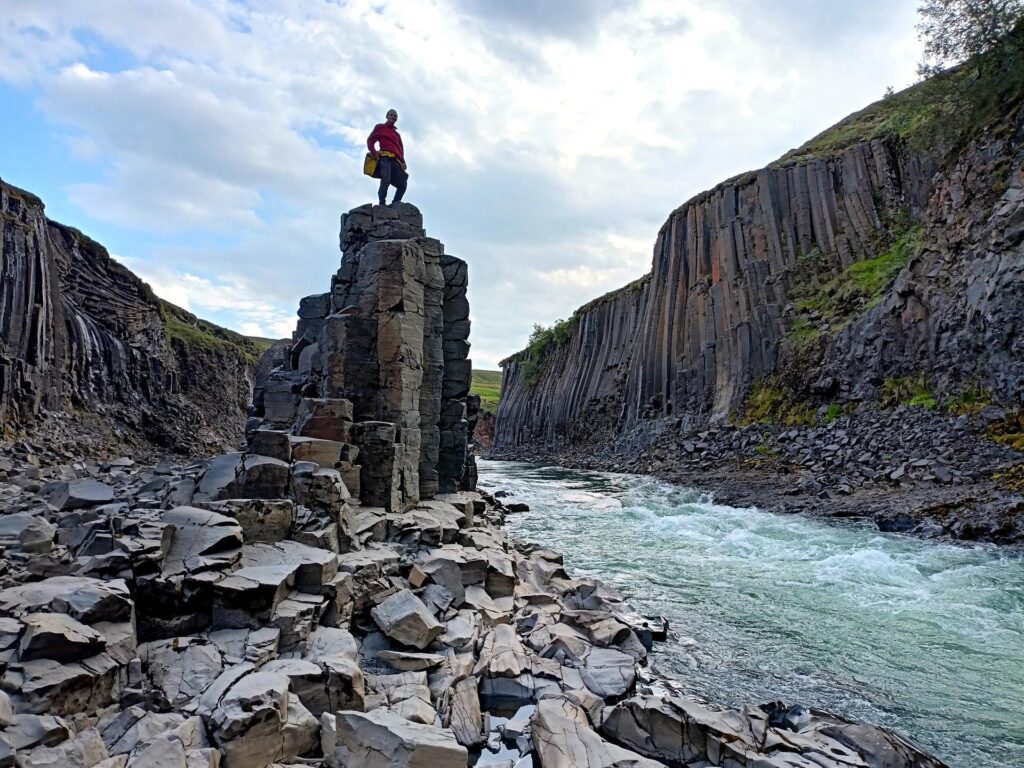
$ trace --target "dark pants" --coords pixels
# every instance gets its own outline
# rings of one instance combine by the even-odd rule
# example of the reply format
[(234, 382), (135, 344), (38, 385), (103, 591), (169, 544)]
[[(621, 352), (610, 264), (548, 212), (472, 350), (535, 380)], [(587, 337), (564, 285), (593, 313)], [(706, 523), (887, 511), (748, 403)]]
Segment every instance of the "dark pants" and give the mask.
[(401, 201), (407, 186), (408, 174), (404, 171), (396, 158), (382, 156), (379, 158), (380, 182), (378, 194), (380, 204), (385, 205), (389, 185), (396, 188), (393, 204)]

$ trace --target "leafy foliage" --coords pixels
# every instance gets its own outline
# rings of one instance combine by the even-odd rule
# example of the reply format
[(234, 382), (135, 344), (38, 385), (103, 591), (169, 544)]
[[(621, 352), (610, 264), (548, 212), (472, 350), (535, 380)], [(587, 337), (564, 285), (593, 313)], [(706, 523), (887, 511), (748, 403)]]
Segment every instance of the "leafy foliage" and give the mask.
[(918, 8), (920, 20), (916, 28), (924, 45), (923, 56), (918, 68), (923, 77), (935, 75), (948, 66), (986, 53), (998, 47), (1024, 16), (1024, 0), (924, 0)]
[(579, 311), (568, 319), (560, 319), (548, 328), (535, 323), (526, 348), (519, 356), (524, 383), (530, 388), (534, 387), (541, 379), (546, 369), (545, 359), (550, 349), (559, 347), (570, 340), (579, 322)]

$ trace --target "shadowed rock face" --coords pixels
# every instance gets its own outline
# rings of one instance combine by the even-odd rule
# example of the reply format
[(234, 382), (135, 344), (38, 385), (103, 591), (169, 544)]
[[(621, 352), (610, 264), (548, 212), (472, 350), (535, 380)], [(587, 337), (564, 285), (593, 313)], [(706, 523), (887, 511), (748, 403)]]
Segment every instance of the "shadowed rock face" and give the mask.
[(104, 248), (79, 232), (47, 219), (40, 199), (0, 181), (0, 216), (3, 238), (0, 278), (0, 428), (12, 434), (38, 423), (43, 412), (74, 409), (97, 410), (113, 405), (108, 421), (115, 421), (158, 445), (187, 451), (234, 442), (241, 436), (250, 390), (250, 359), (257, 350), (240, 337), (204, 348), (169, 334), (165, 312), (174, 311), (187, 320), (190, 315), (160, 302), (145, 283), (112, 259)]
[[(875, 399), (885, 378), (925, 374), (938, 391), (974, 381), (1005, 402), (1019, 401), (1024, 391), (1024, 348), (1014, 331), (1024, 320), (1024, 268), (1021, 256), (1024, 185), (1019, 133), (973, 144), (942, 169), (933, 156), (882, 140), (863, 141), (831, 157), (780, 164), (728, 181), (675, 210), (657, 236), (650, 275), (577, 311), (570, 340), (546, 350), (538, 376), (522, 352), (506, 361), (495, 439), (498, 452), (519, 447), (552, 450), (600, 441), (627, 431), (645, 419), (676, 415), (692, 425), (721, 420), (740, 411), (754, 384), (770, 376), (788, 376), (808, 398), (828, 402)], [(800, 299), (818, 291), (852, 265), (880, 256), (898, 232), (922, 227), (911, 257), (893, 283), (866, 305), (856, 307), (805, 345), (795, 342)]]

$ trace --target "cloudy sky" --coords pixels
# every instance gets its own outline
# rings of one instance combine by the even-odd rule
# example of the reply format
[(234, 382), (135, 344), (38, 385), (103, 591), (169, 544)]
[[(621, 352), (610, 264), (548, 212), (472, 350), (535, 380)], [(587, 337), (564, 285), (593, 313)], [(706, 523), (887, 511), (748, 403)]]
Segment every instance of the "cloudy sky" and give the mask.
[(648, 272), (655, 233), (673, 208), (729, 176), (764, 165), (849, 113), (913, 81), (920, 50), (914, 31), (916, 0), (217, 0), (0, 0), (0, 177), (43, 197), (50, 217), (78, 227), (103, 243), (165, 298), (215, 322), (248, 334), (278, 337), (290, 334), (299, 297), (326, 290), (338, 263), (338, 213), (375, 198), (375, 182), (360, 175), (366, 135), (389, 107), (397, 108), (411, 176), (406, 199), (422, 208), (429, 233), (470, 264), (475, 365), (488, 368), (523, 345), (534, 323), (550, 324), (582, 303)]

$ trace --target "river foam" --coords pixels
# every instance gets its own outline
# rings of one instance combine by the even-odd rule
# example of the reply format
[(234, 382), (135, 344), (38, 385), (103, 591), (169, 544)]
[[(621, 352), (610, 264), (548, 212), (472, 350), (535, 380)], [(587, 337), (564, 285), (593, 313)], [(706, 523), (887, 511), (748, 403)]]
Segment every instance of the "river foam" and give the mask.
[(532, 509), (508, 517), (509, 532), (562, 552), (573, 573), (598, 576), (623, 592), (640, 611), (666, 615), (674, 626), (672, 639), (656, 649), (652, 662), (696, 697), (722, 707), (777, 700), (824, 708), (850, 717), (892, 727), (934, 751), (955, 768), (1024, 765), (1024, 558), (987, 546), (968, 547), (880, 533), (870, 525), (775, 514), (715, 504), (709, 495), (642, 477), (500, 462), (480, 462), (480, 487), (487, 490), (507, 489)]

